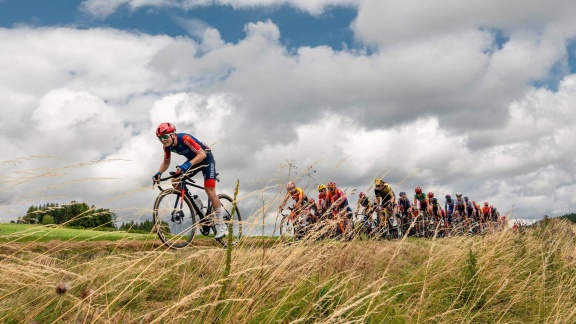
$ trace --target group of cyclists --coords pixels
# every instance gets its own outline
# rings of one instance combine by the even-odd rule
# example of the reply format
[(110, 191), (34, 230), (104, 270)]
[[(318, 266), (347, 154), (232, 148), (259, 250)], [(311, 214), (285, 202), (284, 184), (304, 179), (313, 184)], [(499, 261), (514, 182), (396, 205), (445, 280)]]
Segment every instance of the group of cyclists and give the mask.
[(320, 223), (333, 224), (331, 234), (337, 237), (345, 237), (350, 238), (361, 233), (370, 238), (400, 238), (405, 235), (423, 236), (427, 237), (436, 236), (446, 236), (454, 234), (474, 234), (494, 231), (507, 225), (506, 216), (501, 216), (497, 208), (485, 202), (481, 205), (457, 192), (454, 199), (450, 194), (446, 194), (443, 206), (433, 192), (424, 193), (422, 187), (416, 187), (413, 199), (408, 198), (407, 192), (401, 192), (397, 198), (389, 183), (377, 178), (374, 182), (374, 197), (368, 197), (365, 192), (360, 192), (357, 203), (356, 209), (352, 211), (345, 193), (334, 182), (330, 182), (326, 185), (322, 184), (318, 185), (318, 196), (317, 200), (307, 196), (302, 188), (296, 186), (292, 180), (286, 185), (287, 193), (279, 208), (282, 212), (290, 198), (294, 201), (289, 214), (285, 215), (282, 222), (290, 222), (303, 231), (311, 225)]
[[(374, 182), (374, 195), (371, 199), (364, 192), (360, 192), (356, 210), (352, 211), (345, 193), (333, 181), (318, 186), (318, 196), (317, 200), (307, 196), (292, 180), (286, 185), (287, 193), (280, 207), (281, 212), (290, 198), (294, 201), (291, 212), (282, 219), (303, 228), (308, 224), (335, 224), (333, 233), (338, 237), (356, 233), (353, 220), (361, 218), (363, 232), (370, 237), (394, 236), (402, 237), (404, 232), (408, 235), (448, 235), (455, 229), (468, 229), (473, 233), (507, 225), (505, 216), (501, 217), (497, 209), (486, 201), (482, 206), (457, 193), (454, 200), (449, 193), (445, 197), (444, 209), (433, 192), (425, 194), (421, 187), (416, 187), (413, 201), (408, 198), (406, 192), (401, 192), (397, 199), (390, 185), (378, 177)], [(190, 134), (184, 133), (176, 133), (176, 126), (165, 121), (156, 128), (156, 135), (163, 148), (163, 159), (157, 171), (152, 177), (154, 182), (159, 182), (162, 174), (167, 171), (171, 163), (171, 153), (184, 156), (186, 161), (176, 167), (175, 175), (193, 175), (201, 171), (204, 178), (204, 189), (215, 210), (213, 218), (216, 238), (223, 238), (226, 234), (226, 228), (223, 218), (223, 209), (216, 194), (217, 175), (214, 156), (210, 147)], [(180, 188), (179, 179), (174, 179), (172, 185), (176, 188)], [(322, 226), (329, 229), (331, 226)]]

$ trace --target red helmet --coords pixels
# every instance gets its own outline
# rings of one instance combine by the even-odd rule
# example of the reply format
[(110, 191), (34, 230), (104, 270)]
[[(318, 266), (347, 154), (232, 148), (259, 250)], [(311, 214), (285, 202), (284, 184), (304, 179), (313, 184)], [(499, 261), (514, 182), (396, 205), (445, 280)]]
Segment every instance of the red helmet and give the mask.
[(331, 181), (329, 183), (328, 181), (327, 187), (330, 188), (336, 188), (337, 186), (335, 182)]
[(167, 122), (164, 122), (159, 125), (156, 130), (156, 136), (159, 136), (173, 133), (176, 131), (176, 127), (172, 124)]
[(366, 197), (366, 194), (364, 192), (360, 192), (359, 197), (361, 199)]
[(417, 194), (421, 194), (422, 192), (422, 188), (418, 186), (418, 187), (415, 188), (415, 193)]
[(433, 192), (429, 192), (428, 195), (429, 198), (434, 198), (434, 193)]
[(488, 202), (484, 202), (484, 206), (488, 207), (489, 205), (489, 203)]

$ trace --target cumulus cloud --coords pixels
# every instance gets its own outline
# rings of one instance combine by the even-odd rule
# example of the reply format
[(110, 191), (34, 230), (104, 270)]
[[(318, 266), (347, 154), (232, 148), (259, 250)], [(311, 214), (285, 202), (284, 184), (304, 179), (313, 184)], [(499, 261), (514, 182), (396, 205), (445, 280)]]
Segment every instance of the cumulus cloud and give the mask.
[(550, 29), (567, 37), (573, 36), (576, 31), (576, 24), (569, 13), (576, 10), (576, 4), (560, 0), (555, 0), (544, 3), (538, 0), (524, 1), (507, 1), (505, 5), (496, 0), (486, 1), (475, 1), (457, 2), (446, 0), (431, 2), (423, 0), (411, 0), (400, 3), (388, 0), (362, 0), (358, 8), (358, 16), (353, 25), (357, 38), (364, 42), (375, 44), (382, 47), (398, 42), (403, 42), (410, 39), (424, 39), (443, 34), (450, 34), (456, 30), (483, 28), (502, 30), (507, 35), (527, 30), (538, 31)]

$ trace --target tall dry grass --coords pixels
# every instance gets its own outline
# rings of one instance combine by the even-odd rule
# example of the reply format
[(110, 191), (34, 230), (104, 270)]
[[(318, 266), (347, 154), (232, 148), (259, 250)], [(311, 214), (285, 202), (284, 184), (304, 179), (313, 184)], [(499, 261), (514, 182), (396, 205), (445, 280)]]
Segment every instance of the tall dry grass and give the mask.
[[(287, 242), (273, 238), (247, 238), (231, 251), (230, 270), (226, 273), (227, 251), (209, 240), (197, 240), (188, 248), (176, 251), (158, 245), (130, 240), (105, 243), (74, 242), (42, 243), (4, 243), (0, 245), (0, 323), (11, 323), (313, 323), (572, 323), (576, 322), (576, 228), (565, 221), (554, 220), (522, 231), (507, 230), (482, 237), (453, 237), (434, 240), (409, 238), (398, 241), (358, 241), (344, 242), (331, 240)], [(263, 233), (268, 209), (275, 208), (282, 197), (276, 196), (272, 203), (262, 203), (261, 217), (245, 217), (259, 212), (257, 207), (251, 211), (242, 210), (244, 219), (251, 219), (245, 226), (245, 232), (259, 233), (260, 225)], [(310, 169), (299, 175), (288, 165), (288, 174), (277, 177), (316, 182)], [(29, 179), (21, 177), (4, 183), (7, 187), (16, 186)], [(46, 177), (44, 173), (32, 175), (30, 179)]]
[(566, 221), (555, 220), (546, 224), (520, 231), (509, 230), (484, 237), (456, 237), (433, 240), (412, 238), (399, 241), (325, 241), (288, 243), (273, 239), (248, 238), (232, 251), (232, 261), (229, 276), (224, 278), (226, 250), (215, 246), (195, 246), (176, 252), (163, 247), (137, 246), (122, 249), (121, 244), (92, 246), (90, 253), (74, 254), (77, 244), (63, 245), (61, 249), (21, 249), (14, 243), (4, 244), (0, 265), (0, 322), (27, 323), (71, 322), (90, 323), (269, 323), (284, 322), (367, 323), (492, 322), (515, 323), (576, 323), (576, 228)]

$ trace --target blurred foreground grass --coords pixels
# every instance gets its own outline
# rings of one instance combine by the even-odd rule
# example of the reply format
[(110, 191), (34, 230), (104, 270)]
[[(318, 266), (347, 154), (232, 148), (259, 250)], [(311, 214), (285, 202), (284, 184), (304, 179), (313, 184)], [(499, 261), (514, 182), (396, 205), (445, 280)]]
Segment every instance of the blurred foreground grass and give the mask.
[(133, 239), (126, 237), (114, 242), (67, 242), (42, 249), (36, 247), (44, 243), (0, 243), (0, 323), (52, 323), (275, 323), (279, 322), (372, 323), (575, 323), (576, 316), (576, 230), (570, 222), (553, 220), (521, 231), (508, 230), (483, 237), (456, 237), (434, 240), (410, 238), (401, 241), (303, 242), (288, 244), (280, 241), (248, 238), (233, 251), (230, 276), (223, 279), (226, 251), (213, 244), (193, 243), (191, 247), (178, 251), (168, 250), (158, 244), (137, 244), (128, 249), (121, 248)]

